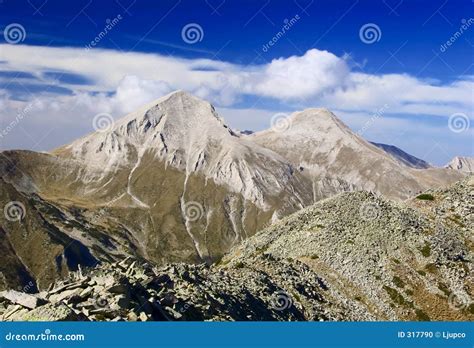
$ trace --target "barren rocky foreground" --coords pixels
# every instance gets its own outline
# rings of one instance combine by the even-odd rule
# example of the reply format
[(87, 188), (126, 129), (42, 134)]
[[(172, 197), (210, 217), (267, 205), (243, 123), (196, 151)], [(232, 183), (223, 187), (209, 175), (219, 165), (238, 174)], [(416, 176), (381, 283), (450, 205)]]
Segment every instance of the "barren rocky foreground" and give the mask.
[(446, 189), (430, 190), (405, 202), (395, 202), (369, 192), (349, 192), (326, 199), (287, 217), (239, 244), (214, 265), (177, 263), (160, 266), (132, 258), (110, 263), (103, 262), (93, 267), (80, 269), (42, 292), (26, 294), (31, 288), (0, 292), (0, 320), (126, 320), (130, 321), (167, 320), (434, 320), (474, 320), (474, 288), (472, 263), (474, 254), (474, 177), (470, 176)]

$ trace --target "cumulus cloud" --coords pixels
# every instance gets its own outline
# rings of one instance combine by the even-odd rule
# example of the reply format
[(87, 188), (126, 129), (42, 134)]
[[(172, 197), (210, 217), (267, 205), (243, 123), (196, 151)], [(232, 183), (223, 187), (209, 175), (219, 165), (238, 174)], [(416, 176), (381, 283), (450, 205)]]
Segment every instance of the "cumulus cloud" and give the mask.
[[(156, 54), (132, 52), (124, 53), (113, 50), (27, 46), (23, 45), (0, 45), (0, 123), (3, 129), (14, 121), (28, 105), (35, 101), (35, 108), (29, 108), (25, 120), (14, 127), (5, 135), (0, 135), (0, 144), (3, 148), (20, 147), (33, 148), (41, 143), (41, 149), (57, 146), (93, 130), (90, 122), (95, 114), (106, 112), (117, 118), (173, 90), (183, 89), (212, 102), (222, 111), (222, 116), (233, 126), (243, 129), (262, 129), (268, 126), (269, 119), (275, 112), (322, 106), (352, 116), (345, 121), (354, 126), (360, 118), (367, 120), (373, 112), (385, 105), (385, 114), (410, 116), (416, 118), (421, 114), (448, 118), (453, 113), (463, 113), (472, 119), (474, 80), (473, 76), (462, 76), (450, 83), (441, 83), (435, 80), (423, 80), (407, 74), (383, 74), (375, 75), (352, 71), (345, 57), (339, 57), (329, 52), (312, 49), (302, 55), (275, 59), (264, 65), (242, 65), (208, 59), (187, 59)], [(278, 105), (269, 110), (257, 109), (247, 101), (250, 99), (264, 101), (263, 105)], [(391, 128), (406, 126), (406, 121)], [(51, 132), (57, 132), (57, 136), (51, 136)], [(374, 127), (371, 131), (376, 136)]]
[[(61, 82), (61, 87), (70, 88), (74, 93), (95, 92), (107, 93), (118, 98), (111, 103), (132, 99), (147, 102), (173, 89), (183, 89), (210, 100), (220, 106), (231, 106), (247, 95), (272, 99), (292, 105), (310, 106), (323, 105), (327, 107), (342, 106), (345, 110), (370, 111), (388, 102), (397, 113), (442, 115), (447, 116), (455, 112), (469, 113), (473, 105), (471, 91), (474, 86), (473, 77), (463, 77), (449, 84), (440, 84), (433, 80), (425, 81), (406, 74), (394, 74), (372, 75), (351, 71), (344, 57), (338, 57), (330, 52), (311, 49), (303, 55), (276, 59), (266, 64), (245, 66), (207, 59), (187, 59), (135, 52), (123, 53), (112, 50), (86, 50), (78, 48), (60, 48), (14, 45), (1, 45), (4, 70), (21, 71), (44, 79), (43, 72), (53, 70), (83, 76), (91, 83), (78, 85)], [(128, 102), (121, 102), (125, 107)], [(129, 110), (126, 106), (123, 111)]]
[(323, 93), (327, 93), (344, 84), (349, 75), (349, 70), (344, 60), (326, 51), (321, 51), (313, 49), (308, 51), (301, 57), (294, 56), (287, 58), (279, 58), (264, 66), (251, 77), (256, 81), (249, 88), (250, 92), (258, 95), (287, 100), (315, 97)]

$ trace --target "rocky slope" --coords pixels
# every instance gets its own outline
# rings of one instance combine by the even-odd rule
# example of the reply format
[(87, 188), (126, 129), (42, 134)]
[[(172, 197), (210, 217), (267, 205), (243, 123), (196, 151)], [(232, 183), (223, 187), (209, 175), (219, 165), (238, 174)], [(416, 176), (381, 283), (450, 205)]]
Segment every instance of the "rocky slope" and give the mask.
[(446, 165), (446, 169), (447, 168), (459, 171), (465, 173), (474, 173), (474, 158), (470, 157), (464, 157), (456, 156)]
[(236, 134), (220, 119), (212, 105), (180, 90), (162, 98), (97, 131), (49, 153), (38, 153), (30, 151), (8, 151), (0, 153), (0, 206), (21, 213), (15, 216), (0, 215), (1, 249), (5, 251), (5, 262), (0, 263), (0, 289), (21, 287), (33, 280), (37, 288), (43, 290), (56, 279), (78, 269), (79, 265), (90, 266), (102, 262), (113, 262), (129, 256), (139, 260), (162, 264), (172, 262), (211, 263), (219, 259), (234, 246), (279, 219), (336, 193), (358, 189), (364, 189), (401, 199), (411, 193), (449, 183), (464, 175), (454, 170), (413, 169), (397, 161), (353, 133), (330, 112), (310, 110), (295, 114), (289, 131), (279, 133), (274, 130), (252, 135)]
[(429, 191), (404, 203), (391, 201), (367, 192), (344, 193), (325, 200), (283, 219), (237, 246), (216, 265), (174, 264), (156, 267), (129, 259), (109, 265), (105, 264), (91, 270), (74, 273), (68, 280), (56, 284), (46, 291), (33, 295), (17, 292), (0, 293), (2, 320), (300, 320), (474, 320), (473, 258), (474, 254), (474, 176), (445, 189)]

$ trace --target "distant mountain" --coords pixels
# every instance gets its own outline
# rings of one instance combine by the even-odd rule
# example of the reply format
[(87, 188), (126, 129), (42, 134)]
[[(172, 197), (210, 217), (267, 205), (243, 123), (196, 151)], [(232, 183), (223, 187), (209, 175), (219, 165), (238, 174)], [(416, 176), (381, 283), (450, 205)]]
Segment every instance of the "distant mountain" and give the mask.
[(312, 181), (313, 197), (325, 197), (338, 192), (356, 190), (363, 190), (372, 191), (395, 199), (405, 199), (419, 192), (461, 178), (446, 170), (431, 168), (420, 171), (415, 169), (378, 147), (370, 143), (353, 132), (332, 113), (325, 109), (310, 109), (294, 113), (277, 127), (250, 135), (249, 139), (262, 146), (271, 149), (287, 159), (307, 177)]
[(423, 160), (409, 154), (397, 147), (393, 145), (382, 144), (380, 143), (370, 142), (374, 145), (380, 148), (386, 152), (396, 160), (401, 162), (406, 165), (413, 168), (420, 169), (426, 169), (432, 167), (430, 164)]
[(459, 171), (465, 173), (474, 173), (474, 158), (472, 157), (461, 157), (457, 156), (452, 159), (446, 166), (446, 168), (447, 168)]
[(249, 135), (236, 134), (224, 123), (211, 104), (182, 91), (178, 91), (156, 100), (110, 125), (49, 153), (38, 153), (30, 151), (5, 151), (0, 157), (0, 206), (11, 208), (12, 216), (0, 215), (0, 227), (5, 240), (0, 246), (6, 256), (0, 258), (0, 287), (7, 288), (28, 285), (32, 279), (36, 288), (44, 289), (57, 278), (85, 266), (112, 262), (125, 256), (161, 264), (170, 262), (211, 263), (219, 259), (234, 246), (270, 224), (317, 201), (340, 192), (364, 189), (398, 199), (404, 199), (420, 191), (447, 184), (463, 177), (463, 173), (445, 169), (431, 169), (416, 170), (394, 159), (385, 152), (354, 134), (334, 115), (326, 110), (312, 109), (292, 115), (289, 129), (274, 129)]

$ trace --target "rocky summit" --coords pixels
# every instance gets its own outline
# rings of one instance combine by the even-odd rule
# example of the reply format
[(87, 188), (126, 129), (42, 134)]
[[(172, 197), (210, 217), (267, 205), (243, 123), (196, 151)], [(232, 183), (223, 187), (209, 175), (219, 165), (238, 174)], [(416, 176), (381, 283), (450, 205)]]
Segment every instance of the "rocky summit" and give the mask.
[(474, 177), (471, 176), (445, 189), (430, 190), (404, 202), (393, 201), (370, 192), (343, 193), (324, 200), (282, 219), (236, 246), (218, 262), (212, 265), (177, 263), (158, 265), (131, 257), (116, 262), (102, 263), (76, 271), (42, 291), (5, 291), (0, 293), (0, 320), (106, 320), (119, 321), (178, 320), (283, 320), (341, 321), (385, 320), (474, 320), (473, 284), (474, 228)]

